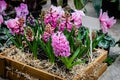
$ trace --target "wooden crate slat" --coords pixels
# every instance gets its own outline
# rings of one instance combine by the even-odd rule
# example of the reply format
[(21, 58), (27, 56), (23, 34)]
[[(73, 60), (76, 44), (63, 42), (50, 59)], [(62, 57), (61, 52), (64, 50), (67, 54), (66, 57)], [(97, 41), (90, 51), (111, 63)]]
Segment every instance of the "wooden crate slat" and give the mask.
[(105, 61), (105, 60), (107, 57), (107, 51), (105, 51), (103, 50), (101, 55), (94, 61), (85, 69), (85, 73), (90, 74), (92, 71), (93, 73), (93, 70), (96, 66), (100, 64), (104, 61)]
[(100, 49), (101, 51), (101, 53), (99, 57), (93, 62), (94, 64), (101, 63), (107, 58), (107, 51)]
[(9, 78), (11, 80), (26, 80), (26, 78), (22, 76), (20, 76), (17, 74), (13, 72), (9, 71), (7, 71), (6, 76), (6, 78)]
[(100, 68), (99, 70), (98, 68), (97, 75), (98, 76), (97, 79), (104, 73), (107, 68), (107, 63), (103, 63), (103, 64)]
[[(100, 56), (94, 61), (84, 70), (84, 74), (91, 74), (93, 71), (96, 66), (97, 68), (97, 65), (101, 64), (107, 57), (107, 51), (103, 50), (100, 51), (102, 51)], [(81, 74), (80, 74), (76, 76), (75, 75), (74, 80), (79, 80), (79, 79), (81, 76)]]
[(6, 66), (8, 66), (12, 68), (18, 69), (20, 71), (24, 73), (28, 73), (30, 75), (36, 78), (42, 79), (43, 80), (63, 80), (63, 79), (55, 75), (49, 73), (45, 71), (32, 67), (17, 61), (10, 59), (6, 57), (4, 57), (6, 61)]
[(5, 62), (4, 58), (0, 56), (0, 76), (4, 78), (5, 78)]

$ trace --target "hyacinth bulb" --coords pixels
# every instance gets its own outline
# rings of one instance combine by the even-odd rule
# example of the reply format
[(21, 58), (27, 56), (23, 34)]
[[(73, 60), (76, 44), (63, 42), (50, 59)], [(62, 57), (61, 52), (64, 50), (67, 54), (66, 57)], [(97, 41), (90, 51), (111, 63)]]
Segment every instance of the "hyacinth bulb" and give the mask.
[(69, 42), (67, 40), (65, 35), (61, 32), (56, 32), (58, 33), (54, 33), (52, 36), (52, 45), (55, 56), (63, 57), (67, 57), (70, 56), (70, 49)]

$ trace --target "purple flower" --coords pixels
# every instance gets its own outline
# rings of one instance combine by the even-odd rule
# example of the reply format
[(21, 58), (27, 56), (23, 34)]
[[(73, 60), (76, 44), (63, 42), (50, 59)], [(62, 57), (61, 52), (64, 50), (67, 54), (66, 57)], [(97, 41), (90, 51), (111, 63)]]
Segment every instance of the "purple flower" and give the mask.
[(33, 16), (31, 14), (27, 19), (27, 21), (30, 25), (34, 27), (36, 24), (35, 25), (35, 20)]
[(58, 33), (54, 33), (52, 36), (52, 45), (54, 52), (55, 56), (66, 57), (70, 56), (70, 48), (69, 43), (66, 38), (64, 34), (61, 32), (56, 32)]
[(2, 24), (4, 20), (3, 21), (3, 17), (4, 16), (0, 15), (0, 26)]
[(72, 19), (69, 13), (65, 13), (65, 15), (61, 17), (59, 27), (58, 27), (60, 31), (64, 31), (65, 27), (70, 33), (73, 27)]
[(2, 14), (6, 8), (7, 4), (4, 0), (1, 0), (0, 3), (0, 13)]
[(52, 27), (56, 28), (58, 23), (58, 19), (61, 17), (64, 12), (62, 8), (60, 7), (51, 6), (50, 11), (45, 15), (44, 22), (46, 25), (49, 24), (51, 24)]
[(106, 13), (108, 12), (103, 12), (102, 14), (102, 9), (100, 13), (99, 19), (101, 23), (103, 33), (107, 33), (108, 32), (108, 28), (109, 29), (116, 23), (116, 19), (115, 21), (114, 17), (109, 18), (108, 14)]
[(9, 20), (5, 22), (7, 26), (13, 35), (16, 34), (23, 34), (24, 30), (23, 26), (20, 26), (20, 23), (18, 18), (14, 19), (9, 19)]
[(81, 27), (80, 26), (82, 25), (82, 16), (85, 16), (84, 12), (80, 10), (74, 10), (76, 11), (72, 13), (72, 19), (74, 22), (75, 26), (77, 29)]
[(27, 4), (21, 3), (19, 7), (15, 7), (16, 15), (19, 19), (20, 18), (23, 17), (25, 21), (26, 19), (26, 17), (29, 13)]

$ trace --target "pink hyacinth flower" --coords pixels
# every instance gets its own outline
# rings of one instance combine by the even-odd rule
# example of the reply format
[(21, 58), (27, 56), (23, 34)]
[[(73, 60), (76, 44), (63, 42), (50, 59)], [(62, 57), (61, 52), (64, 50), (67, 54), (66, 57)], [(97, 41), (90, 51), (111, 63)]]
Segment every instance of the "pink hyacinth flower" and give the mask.
[(63, 13), (64, 15), (64, 10), (60, 7), (56, 7), (52, 5), (48, 13), (45, 15), (44, 22), (46, 25), (49, 24), (53, 27), (56, 28), (58, 23), (58, 19), (62, 16)]
[(74, 22), (75, 26), (77, 29), (81, 27), (80, 26), (82, 25), (82, 16), (85, 16), (84, 12), (80, 10), (74, 10), (76, 11), (72, 13), (72, 19)]
[(23, 34), (24, 30), (23, 26), (20, 26), (20, 24), (18, 20), (18, 18), (14, 19), (9, 19), (9, 20), (5, 22), (7, 26), (13, 35), (16, 34)]
[(51, 25), (49, 24), (47, 25), (46, 25), (44, 34), (43, 34), (42, 38), (45, 43), (48, 42), (51, 36), (54, 32), (55, 28), (51, 27)]
[(51, 5), (51, 6), (52, 11), (50, 12), (57, 14), (60, 18), (64, 13), (64, 11), (61, 6), (56, 7), (56, 6)]
[(64, 16), (61, 17), (59, 27), (58, 26), (59, 30), (60, 31), (64, 31), (64, 29), (67, 29), (67, 31), (71, 32), (71, 31), (73, 27), (72, 19), (69, 13), (65, 13)]
[(99, 20), (100, 20), (103, 33), (107, 33), (108, 32), (108, 28), (109, 29), (116, 23), (116, 19), (115, 21), (114, 17), (109, 18), (109, 17), (107, 13), (108, 12), (103, 12), (102, 14), (102, 9), (100, 13)]
[(3, 0), (1, 0), (0, 3), (0, 13), (3, 13), (7, 6), (7, 3)]
[(52, 35), (47, 32), (44, 32), (43, 37), (42, 38), (45, 43), (48, 42), (49, 38), (50, 39), (51, 36)]
[(54, 33), (52, 36), (52, 45), (54, 52), (55, 56), (66, 57), (70, 56), (70, 48), (69, 43), (66, 38), (64, 34), (61, 32), (56, 32), (58, 33)]
[(0, 15), (0, 26), (2, 24), (4, 20), (3, 19), (2, 15)]
[(21, 3), (19, 7), (15, 7), (16, 15), (18, 18), (22, 18), (20, 17), (24, 18), (25, 21), (26, 19), (26, 17), (29, 13), (27, 4)]

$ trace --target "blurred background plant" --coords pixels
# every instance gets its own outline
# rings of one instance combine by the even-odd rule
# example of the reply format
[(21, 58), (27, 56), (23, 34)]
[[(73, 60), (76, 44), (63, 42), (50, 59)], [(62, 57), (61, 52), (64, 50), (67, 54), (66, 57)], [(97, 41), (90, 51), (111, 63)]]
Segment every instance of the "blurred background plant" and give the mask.
[[(8, 33), (10, 34), (10, 31), (5, 27), (0, 27), (0, 52), (4, 50), (5, 48), (10, 46), (12, 43), (12, 42), (8, 36), (5, 34)], [(2, 24), (2, 26), (3, 26), (3, 25)], [(5, 26), (5, 25), (4, 24), (4, 26)]]
[[(98, 43), (98, 47), (102, 48), (108, 51), (109, 54), (110, 48), (110, 47), (114, 47), (115, 45), (115, 39), (107, 33), (106, 33), (102, 40)], [(97, 33), (99, 37), (100, 36), (103, 34), (102, 31), (98, 31)]]
[[(74, 0), (74, 4), (76, 9), (80, 9), (78, 10), (84, 9), (85, 5), (90, 1), (88, 0)], [(99, 16), (101, 7), (102, 5), (102, 0), (90, 0), (92, 3), (95, 10), (97, 14), (97, 16)]]
[(74, 0), (74, 4), (76, 9), (83, 9), (84, 7), (87, 3), (88, 2), (92, 2), (94, 8), (97, 14), (97, 16), (99, 16), (101, 7), (105, 13), (105, 11), (107, 11), (109, 16), (114, 16), (116, 18), (120, 18), (120, 0)]

